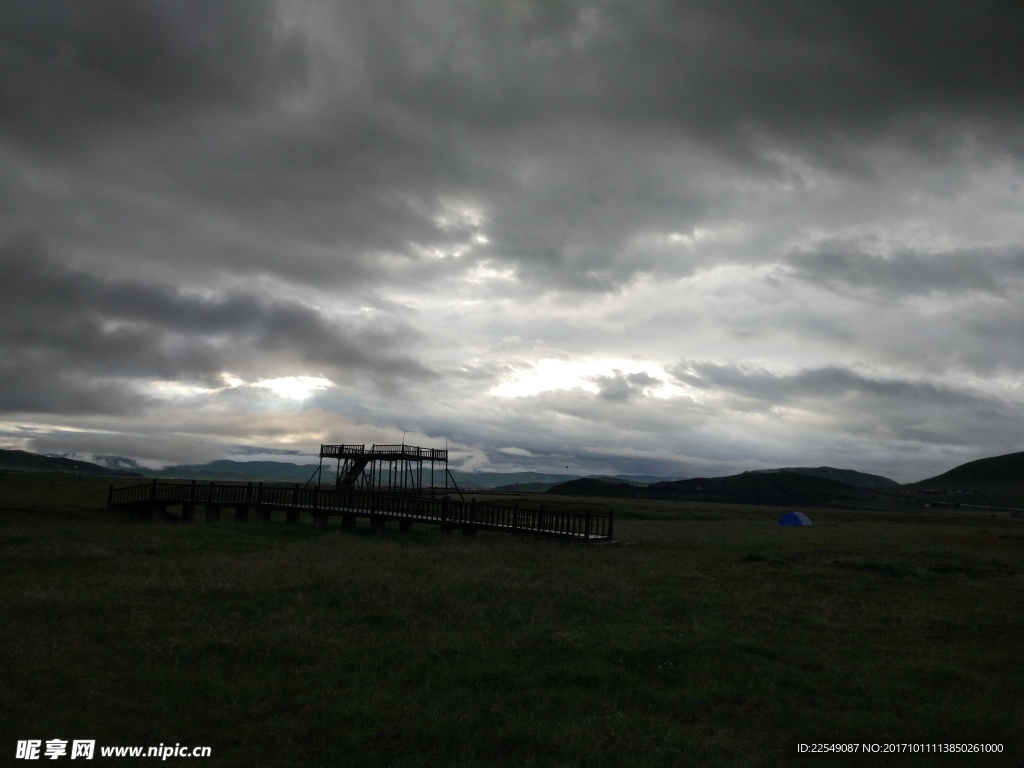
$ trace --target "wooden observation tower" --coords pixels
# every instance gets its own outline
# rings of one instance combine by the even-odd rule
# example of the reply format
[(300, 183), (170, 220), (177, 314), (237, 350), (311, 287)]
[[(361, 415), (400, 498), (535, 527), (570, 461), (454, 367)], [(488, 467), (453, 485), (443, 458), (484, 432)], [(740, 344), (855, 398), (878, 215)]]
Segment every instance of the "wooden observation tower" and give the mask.
[(442, 487), (437, 484), (443, 479), (443, 489), (446, 494), (450, 481), (455, 490), (459, 490), (447, 467), (448, 449), (431, 449), (403, 444), (397, 445), (373, 445), (368, 448), (363, 444), (321, 445), (317, 487), (324, 483), (324, 460), (336, 460), (334, 487), (346, 490), (393, 492), (432, 493)]

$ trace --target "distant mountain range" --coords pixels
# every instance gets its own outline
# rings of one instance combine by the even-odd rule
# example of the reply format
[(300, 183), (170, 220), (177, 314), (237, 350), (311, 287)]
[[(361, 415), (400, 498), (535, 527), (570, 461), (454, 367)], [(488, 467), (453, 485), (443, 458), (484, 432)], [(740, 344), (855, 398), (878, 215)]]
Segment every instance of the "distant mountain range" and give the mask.
[(986, 458), (966, 463), (937, 476), (910, 485), (923, 486), (948, 487), (953, 486), (1024, 484), (1024, 451), (1000, 456)]
[[(503, 491), (571, 493), (636, 497), (663, 497), (667, 494), (699, 494), (708, 501), (713, 496), (755, 495), (759, 497), (804, 495), (814, 484), (818, 492), (841, 496), (852, 491), (932, 488), (985, 487), (1024, 487), (1024, 451), (968, 462), (933, 478), (902, 486), (887, 477), (832, 467), (790, 467), (748, 472), (729, 477), (684, 479), (649, 476), (587, 476), (530, 472), (466, 472), (453, 469), (451, 473), (459, 488)], [(46, 456), (18, 450), (0, 449), (0, 470), (71, 473), (116, 477), (149, 477), (233, 481), (270, 481), (307, 483), (319, 465), (269, 461), (245, 462), (222, 460), (201, 464), (168, 466), (161, 470), (150, 470), (139, 466), (134, 460), (117, 456), (97, 456), (95, 463), (65, 456)], [(801, 481), (800, 477), (835, 483), (830, 486)], [(435, 473), (435, 484), (443, 483), (443, 474)], [(332, 467), (326, 462), (324, 468), (326, 480)]]
[(903, 499), (929, 498), (935, 503), (967, 503), (967, 498), (972, 504), (1020, 506), (1024, 497), (1024, 452), (969, 462), (935, 477), (915, 483), (901, 485), (885, 477), (829, 467), (808, 468), (802, 467), (754, 471), (726, 477), (700, 478), (653, 483), (641, 488), (592, 478), (579, 479), (553, 486), (546, 493), (626, 498), (671, 499), (716, 502), (801, 505), (822, 504), (856, 505), (877, 503), (880, 497)]
[(770, 472), (746, 472), (738, 475), (714, 478), (695, 478), (654, 483), (641, 487), (589, 478), (575, 480), (552, 487), (546, 493), (564, 495), (577, 495), (624, 498), (700, 501), (722, 503), (805, 505), (818, 504), (848, 504), (870, 500), (872, 495), (868, 489), (854, 486), (835, 480), (810, 474), (787, 471)]
[[(277, 481), (305, 483), (315, 476), (319, 464), (306, 464), (300, 465), (269, 461), (240, 462), (228, 460), (218, 460), (206, 464), (170, 466), (158, 471), (146, 470), (147, 475), (156, 477), (235, 481)], [(530, 472), (507, 473), (465, 472), (452, 469), (451, 474), (456, 484), (462, 489), (491, 489), (500, 484), (527, 484), (547, 487), (579, 477), (578, 475), (565, 475)], [(325, 461), (323, 468), (323, 481), (328, 484), (337, 468), (335, 463)], [(445, 481), (443, 471), (439, 467), (434, 476), (434, 484), (443, 485)], [(425, 471), (424, 484), (430, 484), (429, 471)]]
[(757, 473), (773, 473), (788, 472), (827, 479), (838, 481), (855, 487), (874, 488), (894, 487), (900, 485), (895, 480), (882, 476), (864, 473), (847, 469), (838, 469), (825, 466), (813, 468), (807, 467), (792, 467), (772, 469), (753, 470)]
[[(0, 469), (53, 472), (72, 472), (90, 475), (245, 482), (252, 481), (295, 482), (304, 484), (313, 477), (320, 464), (296, 464), (288, 462), (217, 460), (202, 464), (171, 465), (158, 470), (142, 467), (135, 460), (121, 456), (105, 455), (95, 456), (95, 463), (64, 456), (47, 456), (16, 450), (0, 450)], [(496, 472), (467, 472), (452, 469), (451, 475), (461, 489), (492, 489), (498, 486), (517, 486), (524, 490), (542, 491), (565, 481), (577, 479), (580, 475), (531, 472), (500, 473)], [(617, 476), (615, 481), (641, 485), (675, 478), (647, 476)], [(323, 467), (326, 482), (335, 466), (325, 460)], [(434, 479), (435, 484), (444, 485), (443, 471), (436, 471)], [(424, 480), (429, 483), (429, 474)]]
[[(169, 466), (159, 470), (138, 470), (149, 477), (231, 481), (268, 481), (305, 483), (315, 476), (319, 464), (295, 464), (284, 462), (219, 460), (203, 464)], [(489, 490), (501, 485), (503, 490), (515, 490), (511, 486), (522, 487), (522, 490), (545, 490), (556, 484), (581, 477), (577, 475), (530, 472), (501, 473), (493, 472), (467, 472), (451, 469), (451, 474), (459, 488)], [(623, 476), (615, 480), (639, 484), (664, 480), (670, 478), (639, 476)], [(325, 461), (323, 465), (324, 482), (329, 483), (337, 464)], [(435, 471), (434, 484), (444, 485), (443, 470)], [(425, 471), (424, 483), (429, 484), (429, 473)]]
[(34, 472), (45, 472), (99, 476), (122, 477), (142, 477), (141, 473), (128, 471), (123, 469), (113, 469), (93, 463), (62, 457), (46, 456), (19, 450), (0, 449), (0, 469), (7, 470)]
[[(241, 462), (230, 460), (218, 460), (203, 464), (169, 466), (159, 470), (143, 470), (148, 477), (245, 482), (249, 481), (288, 482), (305, 484), (318, 468), (318, 464), (300, 465), (285, 462), (263, 461), (253, 461)], [(325, 466), (325, 475), (329, 469)]]
[(1010, 454), (982, 459), (966, 463), (937, 476), (901, 487), (900, 493), (927, 497), (935, 502), (949, 504), (972, 504), (984, 506), (999, 506), (1017, 509), (1024, 508), (1024, 452)]

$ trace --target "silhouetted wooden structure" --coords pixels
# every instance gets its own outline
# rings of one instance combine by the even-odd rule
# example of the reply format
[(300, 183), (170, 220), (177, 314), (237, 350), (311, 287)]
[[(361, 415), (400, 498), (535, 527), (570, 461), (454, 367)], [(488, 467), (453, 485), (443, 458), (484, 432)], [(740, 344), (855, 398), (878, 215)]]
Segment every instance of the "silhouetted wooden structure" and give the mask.
[(182, 482), (160, 482), (155, 479), (150, 483), (108, 489), (108, 507), (143, 511), (155, 522), (165, 520), (168, 508), (180, 506), (182, 522), (194, 522), (197, 507), (204, 507), (207, 522), (218, 522), (223, 509), (233, 509), (235, 522), (247, 522), (252, 512), (260, 522), (270, 522), (274, 511), (283, 511), (287, 523), (299, 523), (301, 514), (311, 515), (318, 528), (327, 528), (329, 517), (341, 517), (342, 528), (353, 528), (359, 518), (368, 519), (373, 530), (381, 531), (387, 522), (397, 522), (399, 530), (409, 530), (414, 523), (440, 526), (443, 533), (458, 528), (466, 535), (475, 535), (478, 529), (600, 543), (611, 542), (613, 533), (613, 512), (559, 512), (488, 503), (409, 493), (387, 493), (340, 488), (292, 487), (278, 485)]
[(335, 481), (330, 484), (339, 489), (348, 490), (400, 492), (411, 491), (424, 492), (425, 464), (429, 463), (429, 485), (426, 490), (434, 490), (437, 480), (443, 479), (446, 492), (450, 478), (454, 484), (447, 467), (448, 449), (431, 449), (403, 444), (379, 445), (375, 444), (367, 448), (365, 444), (320, 445), (320, 464), (316, 474), (318, 478), (317, 487), (323, 487), (324, 459), (336, 460)]

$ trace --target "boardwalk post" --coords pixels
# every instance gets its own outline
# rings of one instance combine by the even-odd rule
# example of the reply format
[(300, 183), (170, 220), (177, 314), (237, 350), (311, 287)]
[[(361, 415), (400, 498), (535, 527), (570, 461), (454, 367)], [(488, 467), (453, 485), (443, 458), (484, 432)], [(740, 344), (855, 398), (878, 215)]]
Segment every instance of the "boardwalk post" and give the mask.
[(312, 503), (312, 512), (316, 528), (319, 530), (327, 530), (327, 515), (319, 512), (319, 504), (318, 491), (314, 488), (311, 495)]
[(448, 523), (448, 510), (449, 500), (446, 494), (441, 500), (441, 530), (442, 534), (451, 534), (451, 529)]
[(113, 489), (114, 488), (113, 484), (110, 484), (108, 489), (107, 506), (108, 510), (110, 508), (112, 503)]
[(585, 540), (588, 545), (590, 542), (592, 521), (591, 512), (589, 509), (586, 512), (585, 535)]
[[(286, 523), (291, 524), (297, 524), (300, 520), (300, 510), (293, 505), (287, 505), (290, 507), (286, 509)], [(281, 489), (281, 493), (275, 493), (274, 496), (280, 502), (284, 497), (283, 489)]]
[(518, 502), (513, 504), (511, 515), (511, 529), (513, 534), (518, 533), (518, 516), (519, 512), (518, 507)]
[(613, 522), (614, 510), (609, 508), (608, 515), (607, 537), (609, 541), (613, 541)]
[(182, 523), (193, 523), (195, 515), (195, 505), (193, 502), (194, 496), (195, 480), (192, 480), (184, 499), (182, 501)]
[(163, 508), (156, 502), (157, 490), (157, 480), (155, 477), (152, 482), (150, 493), (151, 513), (151, 521), (154, 523), (158, 523), (163, 521)]
[(371, 533), (377, 533), (376, 522), (378, 518), (378, 501), (372, 494), (369, 498), (368, 511), (369, 509), (369, 524)]
[[(236, 501), (235, 512), (235, 516), (234, 518), (235, 522), (248, 522), (249, 514), (249, 505), (246, 503), (238, 504)], [(248, 491), (245, 496), (248, 497)]]
[(201, 490), (198, 498), (204, 502), (205, 514), (205, 520), (208, 525), (219, 520), (219, 511), (215, 511), (212, 505), (213, 490), (211, 481), (210, 487), (205, 492), (205, 498)]
[(377, 496), (372, 496), (372, 505), (370, 521), (371, 532), (375, 534), (383, 533), (384, 528), (384, 521), (381, 513), (383, 508), (386, 508), (385, 500)]
[(475, 536), (477, 532), (475, 524), (476, 522), (476, 505), (477, 505), (475, 497), (472, 497), (470, 502), (469, 517), (469, 525), (464, 524), (462, 530), (464, 536)]
[(257, 519), (262, 523), (271, 523), (272, 509), (263, 503), (263, 483), (259, 482), (257, 487), (256, 494), (256, 499)]

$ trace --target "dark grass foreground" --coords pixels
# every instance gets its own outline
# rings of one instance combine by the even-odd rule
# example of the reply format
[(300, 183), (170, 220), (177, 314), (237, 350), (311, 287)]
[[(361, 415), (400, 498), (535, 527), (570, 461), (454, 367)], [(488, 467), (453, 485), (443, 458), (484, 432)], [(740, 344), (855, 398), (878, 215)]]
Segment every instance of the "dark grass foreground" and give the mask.
[[(616, 500), (616, 538), (630, 545), (593, 547), (497, 535), (442, 537), (435, 528), (380, 536), (281, 524), (145, 525), (102, 511), (106, 485), (7, 474), (0, 477), (0, 646), (4, 670), (0, 698), (0, 765), (13, 764), (17, 739), (86, 738), (108, 745), (211, 745), (212, 759), (167, 761), (218, 766), (751, 766), (791, 764), (1020, 765), (1024, 702), (1024, 522), (927, 509), (908, 513), (807, 510), (816, 525), (803, 529), (778, 528), (778, 509)], [(1007, 751), (991, 757), (797, 760), (795, 744), (816, 741), (1000, 742)]]

